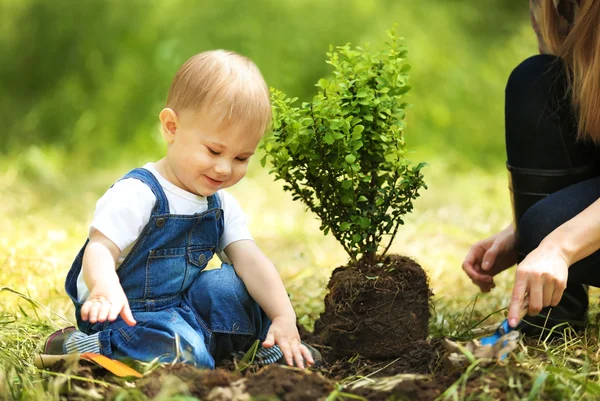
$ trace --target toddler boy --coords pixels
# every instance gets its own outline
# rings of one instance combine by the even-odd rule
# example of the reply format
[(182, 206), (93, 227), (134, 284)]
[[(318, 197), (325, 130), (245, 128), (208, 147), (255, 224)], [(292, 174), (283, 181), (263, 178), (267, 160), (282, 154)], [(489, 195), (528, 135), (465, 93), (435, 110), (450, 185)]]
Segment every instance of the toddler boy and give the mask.
[[(257, 355), (263, 364), (278, 361), (301, 367), (313, 364), (319, 357), (317, 351), (301, 342), (296, 326), (295, 314), (277, 270), (252, 239), (242, 211), (235, 199), (223, 190), (236, 184), (245, 176), (249, 161), (271, 121), (271, 108), (268, 88), (256, 65), (249, 59), (233, 52), (218, 50), (195, 55), (182, 66), (172, 81), (165, 107), (160, 113), (162, 133), (167, 145), (166, 157), (131, 171), (113, 185), (98, 201), (88, 239), (73, 263), (66, 280), (66, 290), (75, 304), (78, 329), (70, 328), (54, 333), (45, 343), (45, 354), (96, 352), (115, 359), (131, 358), (142, 361), (181, 361), (212, 369), (221, 358), (246, 349), (257, 339), (263, 341)], [(202, 271), (216, 252), (223, 262), (221, 269)]]

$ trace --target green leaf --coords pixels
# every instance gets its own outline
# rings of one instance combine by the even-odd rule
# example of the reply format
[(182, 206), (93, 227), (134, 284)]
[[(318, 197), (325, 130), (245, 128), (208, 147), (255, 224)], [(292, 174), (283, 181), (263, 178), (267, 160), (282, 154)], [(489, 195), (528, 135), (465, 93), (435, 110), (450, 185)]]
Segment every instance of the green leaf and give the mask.
[(352, 135), (353, 139), (357, 139), (360, 138), (360, 134), (364, 131), (364, 126), (362, 125), (356, 125), (353, 130), (352, 133)]
[(329, 81), (327, 79), (321, 78), (323, 79), (319, 79), (318, 84), (317, 82), (316, 86), (326, 90), (329, 85)]
[(362, 98), (367, 97), (368, 93), (369, 94), (368, 90), (362, 88), (357, 92), (356, 97), (358, 98)]
[(354, 163), (356, 161), (356, 157), (352, 154), (348, 154), (345, 158), (345, 161), (350, 164)]
[(332, 134), (328, 132), (328, 133), (325, 134), (324, 138), (324, 142), (328, 145), (330, 145), (334, 143), (335, 141)]
[(408, 92), (411, 88), (411, 86), (409, 85), (405, 85), (401, 87), (400, 87), (397, 92), (399, 94), (404, 94)]

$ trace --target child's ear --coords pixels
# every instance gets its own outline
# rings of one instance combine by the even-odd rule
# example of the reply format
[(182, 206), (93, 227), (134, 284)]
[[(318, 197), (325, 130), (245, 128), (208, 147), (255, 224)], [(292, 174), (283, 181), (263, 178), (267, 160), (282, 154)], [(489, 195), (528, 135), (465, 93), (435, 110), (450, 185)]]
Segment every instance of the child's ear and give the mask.
[(175, 138), (176, 132), (179, 126), (179, 119), (175, 111), (169, 108), (165, 108), (160, 112), (159, 117), (161, 122), (161, 126), (162, 132), (164, 138), (168, 144), (172, 144)]

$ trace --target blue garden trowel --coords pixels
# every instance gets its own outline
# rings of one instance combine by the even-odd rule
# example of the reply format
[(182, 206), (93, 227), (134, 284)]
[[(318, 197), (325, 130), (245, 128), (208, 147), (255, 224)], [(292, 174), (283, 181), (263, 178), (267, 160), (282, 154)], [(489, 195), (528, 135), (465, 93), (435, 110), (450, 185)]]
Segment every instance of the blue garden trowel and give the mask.
[[(507, 341), (506, 339), (506, 335), (516, 330), (509, 325), (508, 319), (505, 319), (496, 330), (492, 335), (479, 339), (480, 345), (485, 346), (496, 346), (499, 341), (503, 341), (502, 338), (505, 338), (504, 343), (502, 346), (506, 346)], [(521, 310), (519, 317), (519, 321), (523, 319), (527, 313), (529, 308), (529, 298), (530, 297), (526, 296), (523, 304)], [(502, 353), (499, 357), (502, 361), (506, 356), (506, 353)]]
[[(519, 332), (514, 329), (508, 324), (508, 320), (506, 318), (492, 335), (479, 339), (475, 339), (463, 344), (452, 341), (448, 339), (444, 339), (443, 346), (449, 352), (446, 356), (447, 360), (454, 366), (463, 365), (470, 363), (471, 357), (489, 359), (503, 360), (509, 352), (517, 348), (518, 344)], [(520, 320), (524, 317), (528, 311), (529, 305), (528, 297), (526, 297), (520, 315)]]

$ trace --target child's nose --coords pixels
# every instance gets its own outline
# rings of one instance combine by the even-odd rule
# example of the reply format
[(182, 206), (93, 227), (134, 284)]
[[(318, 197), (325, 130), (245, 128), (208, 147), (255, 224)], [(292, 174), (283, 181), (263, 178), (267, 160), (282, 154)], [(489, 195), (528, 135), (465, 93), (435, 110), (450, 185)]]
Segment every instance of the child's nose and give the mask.
[(225, 160), (221, 160), (215, 164), (215, 173), (216, 173), (221, 177), (226, 177), (230, 175), (231, 171), (231, 163)]

